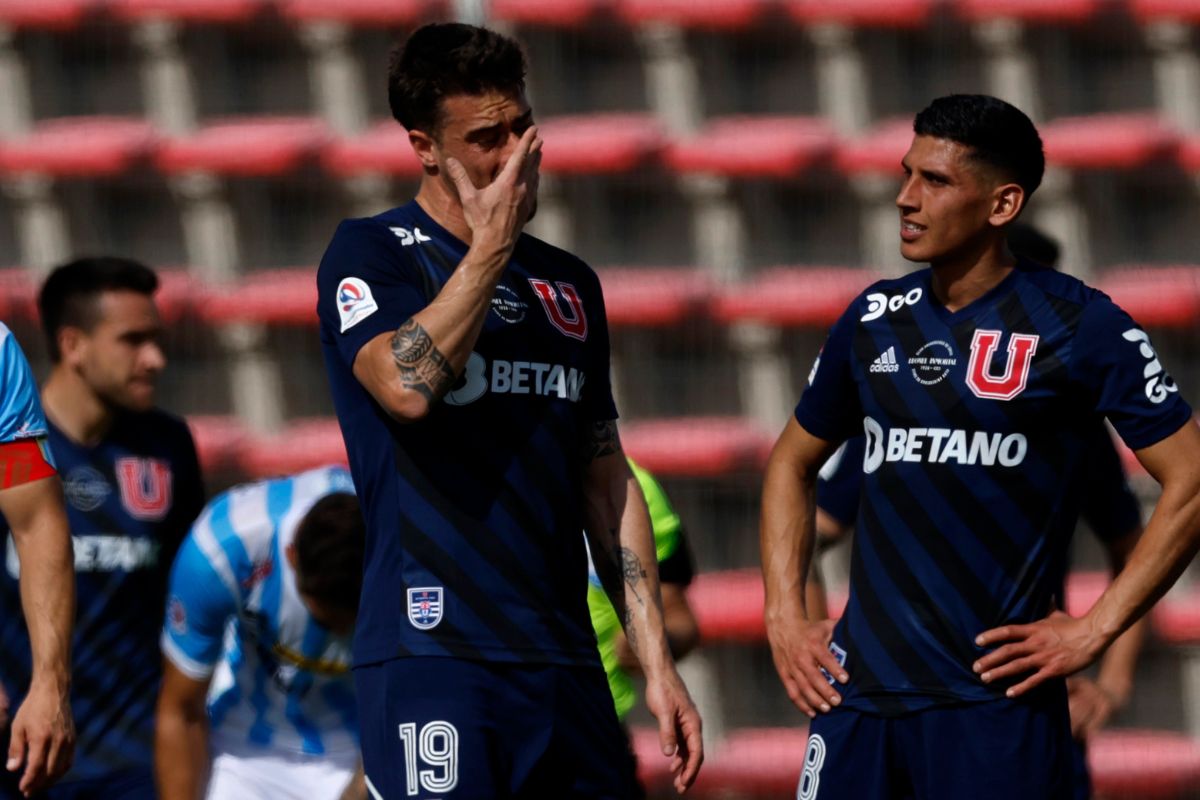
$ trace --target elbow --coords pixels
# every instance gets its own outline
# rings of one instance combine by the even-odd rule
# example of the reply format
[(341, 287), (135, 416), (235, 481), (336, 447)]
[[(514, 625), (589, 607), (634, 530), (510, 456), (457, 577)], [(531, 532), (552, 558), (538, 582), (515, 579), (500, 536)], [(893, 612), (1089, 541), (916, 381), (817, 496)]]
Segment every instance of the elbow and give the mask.
[(384, 409), (393, 420), (401, 424), (412, 424), (424, 420), (432, 411), (436, 401), (418, 392), (406, 389), (402, 389), (389, 394), (381, 403)]

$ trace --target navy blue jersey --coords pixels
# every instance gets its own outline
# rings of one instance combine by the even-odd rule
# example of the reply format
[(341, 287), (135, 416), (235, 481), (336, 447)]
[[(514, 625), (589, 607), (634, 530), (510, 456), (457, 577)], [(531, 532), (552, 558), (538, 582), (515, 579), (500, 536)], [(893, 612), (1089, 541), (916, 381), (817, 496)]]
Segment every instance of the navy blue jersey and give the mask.
[[(1100, 540), (1109, 542), (1128, 535), (1141, 524), (1140, 504), (1129, 485), (1113, 440), (1106, 427), (1102, 424), (1095, 427), (1090, 437), (1089, 452), (1083, 463), (1084, 476), (1081, 503), (1081, 516)], [(817, 505), (844, 526), (853, 526), (858, 513), (862, 483), (865, 443), (864, 437), (858, 436), (847, 441), (825, 465), (818, 480)]]
[[(157, 410), (145, 413), (120, 415), (105, 438), (95, 447), (80, 446), (50, 423), (49, 442), (61, 476), (74, 548), (78, 610), (73, 637), (71, 702), (78, 733), (75, 761), (65, 780), (93, 778), (121, 771), (152, 768), (154, 711), (161, 671), (159, 644), (168, 576), (175, 553), (203, 504), (203, 488), (193, 440), (184, 422)], [(10, 697), (23, 698), (30, 679), (30, 651), (18, 593), (19, 560), (8, 536), (6, 565), (0, 588), (0, 676)]]
[(1105, 415), (1131, 449), (1146, 447), (1176, 432), (1192, 415), (1141, 329), (1105, 295), (1068, 276), (1023, 263), (993, 289), (963, 309), (951, 313), (933, 297), (929, 269), (875, 284), (854, 301), (833, 329), (795, 414), (800, 425), (829, 442), (865, 433), (863, 492), (851, 565), (849, 603), (833, 637), (852, 679), (845, 690), (845, 706), (889, 715), (940, 704), (1000, 698), (1006, 686), (982, 684), (970, 666), (983, 653), (972, 641), (982, 631), (1003, 624), (1029, 622), (1046, 616), (1062, 582), (1070, 536), (1077, 521), (1090, 442)]
[(356, 379), (351, 368), (361, 347), (381, 334), (389, 334), (432, 301), (466, 253), (468, 247), (438, 225), (414, 202), (375, 217), (342, 222), (321, 262), (318, 279), (321, 338), (334, 401), (367, 524), (364, 582), (353, 656), (357, 666), (403, 656), (451, 656), (486, 660), (572, 664), (599, 663), (586, 605), (587, 571), (583, 538), (582, 445), (592, 423), (616, 418), (609, 380), (609, 342), (601, 288), (594, 272), (574, 256), (523, 234), (495, 292), (482, 331), (457, 385), (421, 421), (403, 425), (392, 420)]

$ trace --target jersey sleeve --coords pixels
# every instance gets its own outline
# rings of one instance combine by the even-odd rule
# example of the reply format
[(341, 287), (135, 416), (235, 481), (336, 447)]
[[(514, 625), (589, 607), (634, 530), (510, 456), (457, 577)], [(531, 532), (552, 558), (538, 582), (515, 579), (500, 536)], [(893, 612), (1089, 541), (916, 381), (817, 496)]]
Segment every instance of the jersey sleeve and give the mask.
[(584, 308), (589, 320), (589, 335), (591, 347), (590, 364), (584, 395), (584, 408), (587, 419), (594, 421), (615, 420), (619, 417), (613, 397), (611, 379), (611, 348), (606, 311), (602, 290), (598, 276), (591, 272), (595, 302), (591, 303), (592, 308)]
[(819, 474), (816, 491), (817, 505), (840, 524), (847, 527), (853, 525), (857, 517), (862, 485), (862, 468), (865, 445), (865, 437), (856, 436), (845, 442), (842, 446), (826, 463)]
[(1106, 417), (1128, 446), (1135, 450), (1152, 445), (1176, 432), (1192, 415), (1191, 409), (1181, 397), (1176, 384), (1166, 371), (1144, 330), (1108, 298), (1101, 296), (1086, 305), (1075, 335), (1070, 374), (1079, 385), (1097, 413)]
[(166, 658), (183, 673), (194, 680), (207, 680), (221, 657), (226, 624), (237, 613), (240, 600), (235, 587), (230, 587), (230, 576), (221, 574), (221, 568), (213, 563), (194, 530), (185, 541), (176, 558), (171, 573), (165, 621), (161, 639), (161, 647)]
[(1081, 513), (1088, 525), (1101, 541), (1110, 542), (1122, 538), (1137, 529), (1142, 523), (1140, 504), (1130, 487), (1112, 438), (1105, 425), (1095, 426), (1084, 467), (1084, 483)]
[(318, 272), (318, 316), (327, 336), (332, 339), (346, 364), (351, 367), (361, 347), (382, 333), (393, 331), (430, 302), (420, 280), (419, 267), (397, 247), (394, 235), (381, 223), (368, 219), (342, 221), (323, 257)]
[(861, 402), (854, 382), (851, 366), (853, 336), (857, 313), (855, 302), (843, 315), (833, 327), (810, 374), (808, 383), (795, 410), (795, 419), (806, 431), (826, 441), (839, 442), (851, 437), (861, 430), (862, 421)]
[(47, 427), (31, 368), (22, 350), (9, 329), (0, 322), (0, 443), (43, 437), (47, 435)]

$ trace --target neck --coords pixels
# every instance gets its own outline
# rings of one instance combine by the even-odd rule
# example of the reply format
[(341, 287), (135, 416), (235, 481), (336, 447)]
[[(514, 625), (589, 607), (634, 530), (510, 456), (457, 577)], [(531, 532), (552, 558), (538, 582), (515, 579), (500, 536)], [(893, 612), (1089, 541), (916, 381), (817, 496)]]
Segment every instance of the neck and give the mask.
[(468, 245), (472, 242), (472, 231), (465, 218), (460, 200), (455, 193), (449, 190), (444, 181), (438, 176), (424, 175), (415, 199), (424, 211), (436, 222), (447, 231)]
[(95, 445), (107, 434), (115, 418), (115, 411), (98, 396), (79, 376), (64, 365), (60, 364), (54, 367), (42, 390), (41, 397), (45, 413), (53, 424), (69, 438), (84, 445)]
[(974, 251), (931, 264), (932, 274), (932, 290), (937, 298), (948, 311), (956, 311), (970, 304), (988, 292), (1008, 276), (1016, 264), (1016, 259), (1008, 249), (1004, 238), (999, 238)]

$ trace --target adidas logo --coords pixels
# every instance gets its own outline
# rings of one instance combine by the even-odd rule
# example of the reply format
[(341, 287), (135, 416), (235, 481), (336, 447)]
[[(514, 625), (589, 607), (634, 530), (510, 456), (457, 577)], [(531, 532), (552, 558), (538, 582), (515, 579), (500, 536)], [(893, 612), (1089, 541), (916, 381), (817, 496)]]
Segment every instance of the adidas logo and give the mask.
[(891, 346), (871, 363), (869, 370), (872, 373), (894, 373), (899, 371), (899, 367), (894, 350), (894, 346)]

